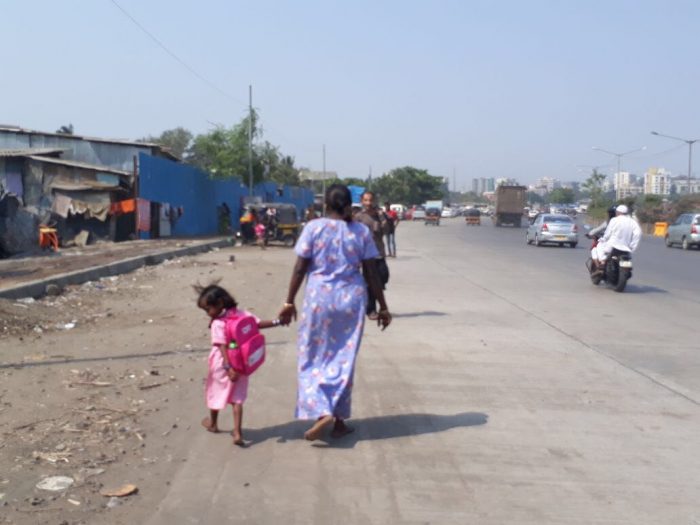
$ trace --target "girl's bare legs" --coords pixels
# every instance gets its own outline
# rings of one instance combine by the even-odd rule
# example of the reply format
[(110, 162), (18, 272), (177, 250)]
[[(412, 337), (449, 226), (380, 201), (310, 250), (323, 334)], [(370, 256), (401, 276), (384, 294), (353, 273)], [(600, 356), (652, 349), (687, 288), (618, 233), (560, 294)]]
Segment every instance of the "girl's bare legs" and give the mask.
[(217, 423), (218, 417), (218, 410), (210, 410), (210, 418), (204, 418), (201, 423), (207, 431), (215, 433), (219, 431)]
[(241, 403), (234, 403), (233, 406), (234, 426), (233, 435), (233, 441), (235, 445), (242, 446), (245, 444), (243, 440), (242, 433), (242, 427), (243, 407)]

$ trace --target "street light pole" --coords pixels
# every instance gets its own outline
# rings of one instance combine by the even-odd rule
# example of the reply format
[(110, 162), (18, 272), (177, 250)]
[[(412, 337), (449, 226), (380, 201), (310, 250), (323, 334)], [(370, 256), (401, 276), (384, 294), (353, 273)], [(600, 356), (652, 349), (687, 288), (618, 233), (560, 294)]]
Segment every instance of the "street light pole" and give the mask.
[[(625, 152), (620, 153), (611, 151), (598, 147), (593, 146), (592, 149), (598, 151), (617, 157), (617, 171), (618, 177), (621, 172), (622, 164), (622, 157), (632, 153), (645, 150), (646, 146)], [(618, 191), (619, 194), (619, 188)]]
[(652, 135), (668, 138), (675, 140), (687, 143), (689, 147), (688, 160), (688, 172), (687, 176), (688, 188), (688, 194), (692, 193), (691, 181), (692, 167), (692, 148), (695, 142), (698, 142), (699, 139), (695, 139), (691, 140), (663, 134), (655, 131), (651, 131)]
[(248, 161), (249, 183), (249, 196), (253, 196), (253, 179), (252, 156), (252, 142), (253, 128), (252, 130), (253, 122), (252, 93), (252, 85), (249, 85), (249, 106), (248, 129)]

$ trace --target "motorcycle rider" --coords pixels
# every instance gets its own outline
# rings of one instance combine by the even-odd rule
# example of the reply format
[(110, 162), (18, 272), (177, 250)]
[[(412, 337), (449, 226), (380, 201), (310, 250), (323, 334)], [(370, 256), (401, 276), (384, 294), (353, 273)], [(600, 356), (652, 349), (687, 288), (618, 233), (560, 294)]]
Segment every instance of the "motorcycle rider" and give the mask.
[(616, 215), (616, 206), (614, 205), (607, 210), (608, 217), (605, 221), (595, 228), (591, 229), (586, 235), (587, 239), (588, 238), (602, 237), (606, 229), (608, 224)]
[(632, 253), (635, 251), (641, 238), (641, 229), (635, 220), (629, 216), (629, 210), (626, 205), (622, 204), (616, 207), (616, 216), (609, 221), (604, 235), (600, 240), (595, 248), (592, 249), (591, 256), (596, 269), (594, 273), (599, 275), (604, 273), (605, 262), (610, 253), (615, 249)]

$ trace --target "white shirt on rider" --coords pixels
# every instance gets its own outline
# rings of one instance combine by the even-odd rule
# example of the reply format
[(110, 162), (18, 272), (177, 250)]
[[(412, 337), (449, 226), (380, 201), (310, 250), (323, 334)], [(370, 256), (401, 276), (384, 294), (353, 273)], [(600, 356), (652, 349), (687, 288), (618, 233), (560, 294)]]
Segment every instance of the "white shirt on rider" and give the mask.
[(604, 235), (599, 244), (603, 243), (606, 256), (614, 249), (625, 251), (634, 252), (637, 248), (640, 241), (642, 232), (640, 227), (634, 219), (627, 215), (619, 215), (609, 221)]

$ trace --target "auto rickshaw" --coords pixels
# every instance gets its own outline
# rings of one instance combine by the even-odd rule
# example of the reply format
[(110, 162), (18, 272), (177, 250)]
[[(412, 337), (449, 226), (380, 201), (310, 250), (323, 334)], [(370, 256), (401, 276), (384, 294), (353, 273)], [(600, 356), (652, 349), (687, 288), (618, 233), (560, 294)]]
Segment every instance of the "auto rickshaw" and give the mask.
[(480, 219), (481, 211), (475, 208), (471, 208), (465, 211), (465, 221), (467, 225), (474, 226), (478, 226), (481, 224)]
[(294, 204), (280, 203), (261, 203), (250, 206), (256, 211), (258, 219), (262, 221), (266, 228), (265, 237), (265, 242), (266, 246), (270, 242), (280, 242), (287, 247), (291, 247), (295, 244), (300, 231), (300, 225), (296, 206)]
[(435, 226), (439, 226), (440, 222), (441, 212), (439, 208), (428, 208), (425, 213), (425, 219), (424, 226), (429, 224)]

